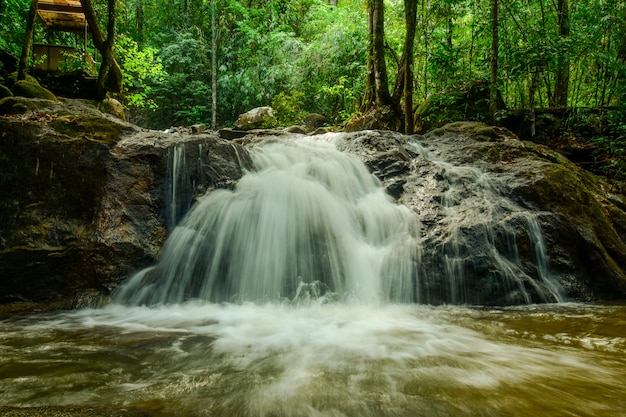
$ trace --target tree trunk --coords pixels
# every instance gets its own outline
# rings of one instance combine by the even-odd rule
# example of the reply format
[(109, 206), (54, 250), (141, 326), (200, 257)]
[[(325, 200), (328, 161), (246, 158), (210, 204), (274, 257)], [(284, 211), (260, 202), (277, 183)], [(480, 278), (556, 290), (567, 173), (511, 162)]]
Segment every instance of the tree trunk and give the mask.
[(20, 60), (18, 68), (17, 79), (20, 80), (25, 80), (28, 70), (28, 59), (30, 54), (30, 50), (33, 36), (34, 26), (35, 19), (37, 14), (38, 0), (32, 0), (28, 16), (22, 51)]
[(531, 129), (531, 137), (535, 137), (536, 133), (536, 128), (535, 99), (535, 95), (537, 84), (538, 70), (534, 69), (531, 74), (531, 81), (529, 89), (529, 101)]
[(212, 89), (212, 129), (216, 131), (217, 123), (217, 55), (217, 44), (216, 21), (216, 9), (215, 0), (211, 0), (211, 19), (212, 41), (211, 67)]
[(406, 57), (404, 64), (404, 94), (405, 134), (409, 135), (414, 133), (413, 102), (413, 68), (414, 64), (413, 53), (415, 37), (416, 27), (417, 0), (405, 0), (405, 10), (406, 32), (405, 38), (404, 53)]
[(143, 37), (144, 19), (143, 0), (138, 0), (135, 11), (136, 13), (136, 21), (137, 39), (137, 44), (142, 47), (144, 35)]
[(364, 111), (372, 107), (375, 102), (375, 88), (374, 65), (373, 41), (374, 37), (374, 27), (372, 7), (371, 0), (368, 3), (369, 8), (368, 19), (368, 47), (366, 75), (366, 81), (364, 97), (360, 110)]
[[(559, 55), (552, 105), (559, 107), (567, 107), (569, 82), (570, 77), (569, 58), (566, 51)], [(561, 41), (565, 41), (570, 35), (569, 21), (568, 0), (558, 0), (557, 6), (558, 16), (558, 28)]]
[(498, 28), (499, 21), (498, 10), (499, 9), (498, 0), (492, 0), (491, 6), (492, 28), (491, 60), (490, 95), (490, 103), (489, 108), (491, 116), (493, 117), (498, 109), (498, 51), (499, 47)]
[(427, 15), (427, 12), (429, 5), (426, 0), (421, 0), (421, 20), (423, 27), (424, 51), (425, 56), (423, 62), (422, 73), (423, 97), (428, 99), (429, 93), (429, 89), (428, 64), (430, 53), (429, 49), (430, 47), (429, 19)]
[(87, 20), (95, 47), (100, 51), (102, 58), (102, 63), (100, 68), (97, 86), (97, 94), (99, 99), (106, 98), (106, 91), (120, 92), (122, 87), (122, 76), (121, 69), (113, 56), (114, 31), (115, 19), (115, 0), (108, 0), (108, 23), (107, 28), (108, 30), (107, 39), (105, 40), (99, 26), (90, 0), (81, 0), (81, 4)]
[(392, 104), (389, 88), (384, 50), (384, 0), (373, 0), (371, 13), (373, 14), (372, 20), (373, 24), (373, 45), (372, 49), (373, 55), (373, 64), (375, 85), (374, 86), (375, 101), (377, 105), (382, 106)]
[(626, 63), (626, 17), (625, 15), (622, 19), (622, 33), (620, 45), (618, 52), (618, 57), (621, 61), (622, 63)]

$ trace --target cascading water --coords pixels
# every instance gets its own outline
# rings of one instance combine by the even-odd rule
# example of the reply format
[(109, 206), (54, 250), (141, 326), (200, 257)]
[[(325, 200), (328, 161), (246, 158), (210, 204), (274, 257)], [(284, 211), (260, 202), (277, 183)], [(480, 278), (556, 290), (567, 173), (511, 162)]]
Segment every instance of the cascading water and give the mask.
[[(561, 302), (565, 300), (561, 286), (550, 273), (548, 256), (538, 219), (538, 213), (524, 208), (502, 195), (500, 180), (475, 167), (455, 165), (445, 161), (419, 144), (413, 143), (422, 158), (427, 161), (427, 169), (436, 173), (438, 188), (420, 190), (424, 201), (436, 201), (432, 223), (437, 223), (440, 227), (432, 227), (423, 242), (425, 247), (420, 273), (420, 302), (427, 303), (478, 304), (528, 304), (536, 302)], [(520, 253), (520, 247), (524, 247), (526, 263)]]
[(416, 265), (419, 261), (419, 223), (407, 208), (393, 203), (379, 183), (355, 157), (340, 152), (329, 142), (299, 139), (270, 143), (255, 151), (252, 156), (257, 170), (244, 176), (233, 191), (223, 190), (214, 191), (203, 197), (170, 236), (164, 247), (159, 264), (138, 274), (127, 283), (117, 296), (118, 301), (133, 304), (174, 303), (196, 298), (213, 301), (272, 301), (328, 292), (341, 297), (355, 297), (360, 300), (382, 301), (387, 300), (407, 302), (415, 300)]
[[(523, 303), (542, 291), (556, 299), (560, 290), (552, 281), (537, 217), (499, 195), (497, 181), (477, 169), (451, 165), (415, 144), (414, 170), (425, 179), (411, 195), (412, 207), (394, 204), (379, 182), (355, 157), (338, 152), (334, 146), (343, 136), (329, 135), (320, 140), (283, 138), (252, 149), (256, 169), (245, 174), (233, 190), (215, 190), (201, 198), (171, 233), (157, 265), (134, 276), (116, 296), (117, 302), (105, 307), (0, 320), (0, 415), (105, 415), (167, 417), (323, 417), (474, 416), (559, 417), (563, 415), (621, 417), (626, 406), (623, 378), (626, 367), (625, 307), (559, 303), (500, 308), (416, 305), (408, 302), (465, 302), (472, 300), (469, 276), (485, 273), (486, 288), (500, 289), (504, 301)], [(181, 177), (193, 162), (191, 147), (171, 152), (170, 175), (177, 185), (169, 189), (174, 219), (182, 214), (193, 184)], [(417, 169), (418, 163), (435, 172), (435, 181)]]
[[(453, 165), (438, 158), (417, 143), (408, 144), (438, 172), (439, 182), (445, 184), (444, 191), (434, 196), (424, 192), (419, 198), (439, 201), (438, 222), (441, 226), (434, 238), (422, 230), (419, 214), (397, 204), (386, 194), (380, 183), (355, 156), (338, 151), (335, 145), (345, 139), (341, 134), (328, 134), (321, 139), (283, 138), (251, 149), (255, 169), (244, 176), (233, 190), (217, 190), (203, 196), (171, 234), (162, 251), (160, 263), (135, 275), (117, 294), (116, 300), (131, 305), (177, 303), (192, 299), (220, 302), (299, 300), (313, 295), (365, 301), (472, 304), (483, 303), (486, 295), (500, 304), (518, 304), (563, 300), (559, 285), (552, 279), (540, 229), (535, 214), (523, 209), (499, 194), (497, 184), (477, 168)], [(184, 171), (184, 149), (175, 148), (170, 158), (172, 170), (169, 219), (178, 217), (190, 199)], [(532, 259), (533, 278), (519, 256), (518, 229), (523, 230)], [(466, 276), (472, 271), (473, 281)]]
[[(197, 172), (202, 176), (202, 162), (199, 157), (197, 161), (189, 160), (187, 153), (185, 144), (181, 143), (170, 148), (168, 152), (168, 159), (165, 189), (166, 189), (165, 198), (166, 209), (167, 215), (166, 224), (168, 231), (173, 230), (190, 208), (192, 203), (196, 185), (189, 177), (190, 165), (196, 164)], [(197, 154), (202, 155), (202, 144), (198, 144), (198, 149)]]

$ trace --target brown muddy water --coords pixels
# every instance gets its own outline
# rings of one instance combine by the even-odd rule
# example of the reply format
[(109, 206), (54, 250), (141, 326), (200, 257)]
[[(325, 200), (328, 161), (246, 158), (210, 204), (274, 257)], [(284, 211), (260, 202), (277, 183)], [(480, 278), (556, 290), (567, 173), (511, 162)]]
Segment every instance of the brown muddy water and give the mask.
[(596, 416), (611, 417), (626, 416), (626, 305), (552, 304), (505, 308), (431, 307), (412, 305), (374, 305), (339, 303), (299, 305), (267, 304), (227, 304), (192, 303), (154, 308), (111, 306), (101, 309), (16, 317), (0, 321), (0, 411), (17, 410), (9, 407), (34, 407), (40, 415), (47, 415), (45, 410), (76, 410), (134, 410), (133, 415), (156, 416), (333, 416)]

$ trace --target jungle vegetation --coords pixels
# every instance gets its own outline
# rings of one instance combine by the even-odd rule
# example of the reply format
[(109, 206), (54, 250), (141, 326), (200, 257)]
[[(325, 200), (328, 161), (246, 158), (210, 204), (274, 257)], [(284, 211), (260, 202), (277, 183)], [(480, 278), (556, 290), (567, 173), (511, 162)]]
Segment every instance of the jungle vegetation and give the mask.
[[(530, 111), (531, 117), (548, 117), (551, 112), (535, 114), (535, 109), (555, 108), (568, 109), (566, 125), (598, 126), (589, 139), (620, 175), (626, 176), (626, 110), (626, 3), (619, 0), (173, 0), (90, 0), (106, 34), (110, 4), (115, 4), (115, 57), (123, 73), (123, 90), (119, 97), (133, 122), (153, 128), (200, 123), (216, 126), (230, 126), (238, 115), (254, 107), (271, 105), (283, 123), (298, 123), (306, 113), (321, 113), (337, 126), (375, 106), (388, 105), (404, 118), (401, 130), (412, 133), (414, 113), (426, 104), (442, 106), (455, 101), (459, 91), (465, 91), (475, 85), (490, 86), (486, 99), (492, 121), (516, 110)], [(0, 0), (0, 48), (20, 57), (30, 0)], [(47, 32), (40, 26), (35, 28), (34, 41), (81, 45), (80, 35)], [(558, 134), (569, 135), (566, 128)]]

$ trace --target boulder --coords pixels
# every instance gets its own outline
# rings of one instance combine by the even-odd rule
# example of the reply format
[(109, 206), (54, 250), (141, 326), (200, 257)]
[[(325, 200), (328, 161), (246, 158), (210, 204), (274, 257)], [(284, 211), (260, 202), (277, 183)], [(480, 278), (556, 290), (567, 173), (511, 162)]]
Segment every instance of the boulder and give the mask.
[[(17, 81), (17, 71), (13, 71), (15, 72), (10, 73), (7, 78), (5, 84), (10, 88), (12, 88)], [(25, 78), (25, 82), (26, 81), (33, 84), (39, 84), (39, 82), (36, 78), (29, 74), (27, 74)]]
[(215, 188), (232, 187), (242, 173), (243, 167), (252, 165), (243, 148), (210, 134), (174, 135), (144, 130), (99, 111), (92, 103), (80, 100), (67, 100), (62, 103), (34, 99), (31, 107), (37, 110), (0, 118), (0, 223), (0, 302), (42, 303), (49, 308), (73, 308), (101, 303), (119, 283), (136, 270), (151, 263), (172, 226), (188, 209), (196, 196)]
[(239, 116), (235, 124), (235, 130), (248, 130), (264, 128), (273, 128), (279, 125), (271, 107), (258, 107), (240, 115)]
[(9, 88), (2, 84), (0, 84), (0, 99), (13, 96), (13, 94)]
[[(9, 97), (0, 101), (0, 157), (0, 302), (44, 303), (50, 308), (70, 308), (101, 304), (127, 276), (153, 262), (165, 238), (198, 197), (215, 188), (233, 188), (243, 172), (253, 166), (244, 144), (258, 145), (261, 141), (288, 134), (283, 130), (252, 130), (244, 139), (228, 141), (215, 134), (166, 133), (144, 130), (98, 110), (92, 101), (80, 100), (60, 101)], [(422, 136), (408, 136), (388, 131), (362, 131), (344, 135), (338, 142), (340, 149), (360, 157), (381, 182), (391, 198), (411, 209), (420, 223), (421, 246), (415, 249), (415, 300), (425, 303), (512, 304), (522, 302), (555, 301), (542, 277), (547, 274), (556, 280), (565, 300), (626, 300), (626, 200), (596, 177), (574, 165), (562, 155), (543, 146), (522, 141), (506, 129), (470, 122), (449, 124)], [(511, 285), (510, 269), (519, 284)]]
[[(425, 135), (408, 137), (397, 133), (369, 131), (350, 134), (340, 144), (341, 148), (360, 157), (381, 181), (389, 194), (397, 201), (413, 210), (422, 225), (421, 235), (419, 284), (415, 290), (426, 303), (511, 304), (526, 302), (555, 301), (541, 276), (549, 276), (555, 279), (565, 300), (625, 300), (626, 293), (626, 197), (615, 194), (601, 179), (578, 167), (562, 155), (542, 145), (521, 141), (508, 130), (473, 122), (462, 122), (446, 125)], [(502, 272), (510, 267), (521, 280), (521, 285), (512, 285)], [(452, 285), (446, 276), (457, 283)]]
[(28, 81), (20, 80), (15, 83), (11, 89), (11, 92), (16, 96), (20, 96), (28, 98), (34, 98), (52, 100), (57, 100), (56, 96), (51, 92), (37, 83), (33, 83)]
[(320, 127), (316, 129), (312, 132), (308, 134), (311, 136), (322, 135), (330, 132), (330, 129), (324, 127)]
[(201, 133), (206, 131), (206, 125), (204, 124), (195, 124), (191, 126), (191, 132), (194, 134)]
[(311, 131), (312, 131), (316, 129), (325, 125), (328, 121), (326, 117), (320, 114), (313, 113), (306, 116), (303, 121), (306, 127)]
[(300, 134), (306, 134), (306, 128), (302, 126), (295, 125), (293, 126), (287, 127), (285, 130), (285, 132), (289, 133)]
[(242, 138), (248, 134), (249, 132), (242, 130), (237, 130), (230, 128), (223, 128), (218, 131), (219, 136), (224, 139), (231, 140)]
[(98, 107), (102, 112), (110, 114), (120, 119), (121, 120), (126, 121), (126, 118), (123, 105), (117, 100), (111, 97), (107, 97), (99, 103)]
[(396, 112), (391, 106), (374, 106), (362, 114), (357, 114), (350, 119), (346, 124), (343, 131), (349, 132), (353, 132), (365, 130), (380, 130), (403, 131), (403, 117)]

